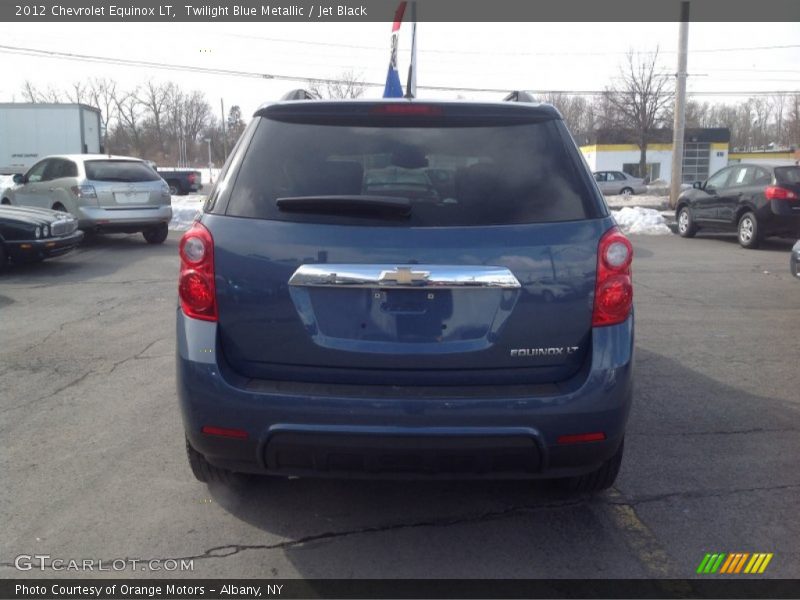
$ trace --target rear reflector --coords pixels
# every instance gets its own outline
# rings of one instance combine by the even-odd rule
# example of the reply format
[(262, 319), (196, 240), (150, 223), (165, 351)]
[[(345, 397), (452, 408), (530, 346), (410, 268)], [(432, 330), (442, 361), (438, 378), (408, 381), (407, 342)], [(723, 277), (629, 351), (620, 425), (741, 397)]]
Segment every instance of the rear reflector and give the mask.
[(383, 104), (373, 107), (370, 112), (374, 115), (421, 116), (439, 116), (443, 114), (442, 107), (422, 104), (402, 103), (400, 104)]
[(765, 195), (768, 200), (798, 200), (798, 195), (794, 191), (778, 186), (768, 186), (765, 190)]
[(592, 433), (576, 434), (558, 436), (557, 443), (562, 445), (591, 442), (602, 441), (606, 440), (606, 435), (602, 432), (596, 432)]
[(223, 428), (214, 426), (203, 426), (200, 431), (206, 435), (218, 436), (236, 439), (245, 439), (249, 436), (246, 431), (238, 429)]

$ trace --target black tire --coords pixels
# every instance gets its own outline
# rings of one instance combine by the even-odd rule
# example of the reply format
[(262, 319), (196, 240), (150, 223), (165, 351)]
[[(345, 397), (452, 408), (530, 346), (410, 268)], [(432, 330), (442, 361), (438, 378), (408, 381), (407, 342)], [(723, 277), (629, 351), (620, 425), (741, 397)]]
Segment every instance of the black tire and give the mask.
[(168, 238), (168, 225), (164, 223), (142, 232), (144, 238), (148, 244), (161, 244)]
[(562, 479), (558, 481), (561, 487), (567, 491), (573, 493), (596, 493), (607, 489), (613, 485), (619, 472), (622, 460), (624, 448), (624, 439), (615, 454), (611, 458), (604, 462), (600, 468), (593, 472), (578, 476)]
[(2, 201), (0, 201), (0, 204), (5, 205), (11, 205), (11, 203), (9, 199), (7, 198), (2, 198)]
[(54, 206), (53, 204), (52, 210), (54, 210), (60, 212), (68, 212), (66, 208), (62, 204), (58, 203), (57, 202)]
[(624, 187), (621, 191), (621, 195), (634, 195), (634, 191), (632, 188), (628, 187)]
[(174, 180), (171, 180), (167, 181), (169, 188), (170, 194), (173, 195), (179, 195), (181, 192), (179, 184), (175, 181)]
[(2, 273), (6, 268), (8, 264), (8, 256), (4, 246), (2, 242), (0, 242), (0, 273)]
[(695, 236), (697, 232), (697, 228), (692, 215), (691, 210), (688, 206), (683, 206), (678, 212), (677, 217), (676, 215), (678, 234), (682, 237), (687, 238), (691, 238)]
[(737, 227), (737, 236), (740, 244), (743, 248), (750, 249), (754, 249), (758, 248), (762, 240), (762, 236), (756, 215), (753, 212), (749, 211), (741, 215)]
[(208, 462), (204, 456), (193, 448), (187, 438), (186, 443), (187, 455), (190, 467), (193, 474), (198, 481), (205, 483), (209, 483), (216, 482), (230, 485), (237, 482), (236, 474), (231, 471), (217, 467)]

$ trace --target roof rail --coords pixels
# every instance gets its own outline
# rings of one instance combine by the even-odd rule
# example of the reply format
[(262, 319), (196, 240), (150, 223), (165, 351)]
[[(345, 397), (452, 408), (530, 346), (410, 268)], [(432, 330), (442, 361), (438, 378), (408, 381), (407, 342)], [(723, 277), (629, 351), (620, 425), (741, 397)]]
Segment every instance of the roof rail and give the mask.
[(319, 96), (314, 93), (304, 89), (300, 88), (289, 91), (281, 97), (281, 101), (300, 100), (315, 100), (320, 99)]
[(538, 102), (529, 92), (516, 90), (518, 91), (513, 91), (506, 96), (502, 101), (515, 102)]

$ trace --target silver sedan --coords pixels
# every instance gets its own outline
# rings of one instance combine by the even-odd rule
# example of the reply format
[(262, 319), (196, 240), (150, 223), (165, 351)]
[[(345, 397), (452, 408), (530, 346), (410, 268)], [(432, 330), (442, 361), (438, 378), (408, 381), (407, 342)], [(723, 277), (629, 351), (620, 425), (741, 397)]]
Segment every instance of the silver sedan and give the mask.
[(14, 186), (3, 193), (0, 201), (5, 204), (53, 209), (71, 213), (78, 221), (80, 229), (85, 231), (134, 233), (141, 232), (148, 243), (156, 244), (165, 242), (168, 234), (168, 224), (172, 216), (171, 199), (168, 185), (147, 163), (136, 158), (87, 154), (48, 156), (32, 166), (27, 173), (14, 175)]
[(601, 171), (593, 173), (596, 183), (604, 195), (628, 195), (646, 193), (647, 189), (646, 185), (643, 179), (634, 177), (621, 171)]

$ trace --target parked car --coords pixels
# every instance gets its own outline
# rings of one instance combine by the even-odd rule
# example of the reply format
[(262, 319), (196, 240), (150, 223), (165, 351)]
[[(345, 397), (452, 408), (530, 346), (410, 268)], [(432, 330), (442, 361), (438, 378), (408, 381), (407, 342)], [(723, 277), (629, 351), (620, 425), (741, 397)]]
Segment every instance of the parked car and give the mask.
[(798, 240), (793, 247), (792, 252), (790, 258), (790, 267), (792, 274), (796, 277), (800, 278), (800, 240)]
[(0, 210), (0, 272), (6, 267), (9, 261), (16, 262), (34, 262), (66, 254), (75, 248), (83, 238), (83, 233), (78, 228), (77, 220), (70, 215), (47, 209), (1, 205)]
[(621, 171), (600, 171), (594, 173), (594, 177), (600, 190), (606, 195), (629, 195), (646, 193), (647, 187), (643, 179), (634, 177)]
[(160, 169), (154, 167), (156, 171), (164, 180), (168, 184), (171, 195), (185, 195), (195, 192), (202, 190), (202, 174), (200, 171), (179, 169)]
[(68, 212), (77, 218), (80, 230), (94, 232), (119, 232), (130, 233), (141, 232), (148, 243), (157, 244), (165, 242), (168, 234), (168, 225), (172, 214), (170, 194), (167, 185), (156, 172), (144, 162), (135, 158), (105, 155), (59, 155), (48, 157), (34, 164), (27, 173), (14, 175), (15, 186), (3, 192), (2, 203), (21, 206), (32, 206)]
[[(191, 469), (199, 481), (229, 480), (234, 472), (319, 476), (426, 476), (560, 478), (570, 490), (595, 491), (610, 487), (619, 471), (632, 392), (633, 321), (630, 242), (620, 233), (557, 110), (550, 106), (524, 102), (468, 103), (375, 101), (294, 101), (264, 105), (243, 134), (197, 222), (181, 239), (177, 336), (177, 384)], [(384, 179), (380, 190), (365, 191), (370, 165), (387, 163), (423, 174), (430, 164), (448, 164), (454, 171), (454, 196), (440, 199), (401, 194)], [(544, 298), (536, 286), (555, 277), (572, 293)], [(397, 189), (408, 190), (405, 171)]]
[(765, 236), (782, 235), (800, 236), (800, 166), (793, 164), (779, 164), (775, 165), (739, 163), (719, 170), (704, 182), (695, 182), (692, 189), (683, 192), (679, 197), (676, 212), (679, 233), (682, 237), (691, 238), (701, 229), (737, 232), (740, 245), (745, 248), (757, 248)]

